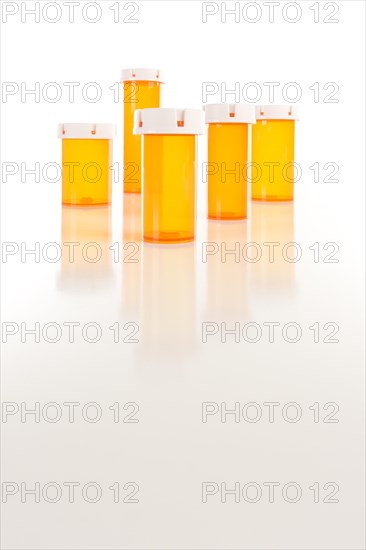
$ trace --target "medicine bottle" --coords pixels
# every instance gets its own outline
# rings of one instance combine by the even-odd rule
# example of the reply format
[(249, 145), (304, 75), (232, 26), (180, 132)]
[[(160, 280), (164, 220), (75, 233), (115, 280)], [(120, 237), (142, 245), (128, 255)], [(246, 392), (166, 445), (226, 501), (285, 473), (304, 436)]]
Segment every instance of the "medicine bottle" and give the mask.
[(192, 241), (195, 237), (197, 152), (197, 135), (204, 133), (204, 114), (202, 110), (190, 109), (182, 110), (171, 108), (137, 110), (135, 116), (135, 131), (137, 135), (143, 135), (143, 240), (148, 242), (169, 243), (179, 243)]
[(208, 204), (208, 219), (238, 220), (247, 218), (248, 150), (248, 143), (249, 125), (255, 123), (255, 115), (254, 106), (245, 104), (207, 104), (205, 108), (205, 120), (208, 125), (208, 154), (207, 158)]
[(137, 193), (141, 193), (141, 136), (133, 134), (134, 120), (135, 109), (156, 108), (160, 107), (160, 92), (162, 81), (162, 74), (158, 69), (144, 68), (138, 68), (136, 69), (123, 69), (121, 72), (121, 80), (123, 84), (124, 120), (123, 174), (124, 188), (124, 192)]
[(115, 135), (116, 129), (114, 124), (72, 123), (59, 124), (58, 135), (62, 140), (62, 203), (68, 205), (99, 205), (111, 203), (112, 163), (112, 141)]
[(251, 171), (252, 199), (267, 201), (286, 201), (293, 200), (294, 194), (294, 178), (295, 174), (294, 155), (295, 131), (295, 120), (298, 120), (298, 108), (291, 105), (262, 105), (256, 107), (256, 123), (252, 129), (252, 160)]

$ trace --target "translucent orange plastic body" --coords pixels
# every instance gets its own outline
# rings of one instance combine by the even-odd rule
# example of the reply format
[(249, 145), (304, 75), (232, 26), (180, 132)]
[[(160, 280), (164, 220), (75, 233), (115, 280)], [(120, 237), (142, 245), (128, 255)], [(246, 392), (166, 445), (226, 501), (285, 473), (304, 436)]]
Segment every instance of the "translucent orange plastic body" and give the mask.
[(112, 152), (112, 141), (107, 139), (62, 139), (62, 203), (68, 205), (98, 205), (109, 204), (111, 201), (111, 186), (112, 176), (111, 172)]
[(196, 135), (144, 135), (144, 175), (143, 208), (143, 240), (149, 242), (172, 243), (186, 242), (194, 240), (195, 234), (195, 190), (196, 168)]
[(294, 192), (294, 151), (295, 121), (291, 120), (257, 120), (252, 129), (252, 199), (256, 200), (273, 201), (286, 201), (293, 200)]
[(150, 81), (126, 81), (123, 86), (124, 90), (124, 192), (137, 193), (141, 193), (141, 135), (133, 135), (134, 119), (134, 113), (136, 109), (152, 108), (156, 108), (160, 107), (160, 82)]
[(210, 123), (208, 127), (208, 218), (228, 220), (243, 219), (247, 218), (247, 171), (248, 149), (248, 124)]

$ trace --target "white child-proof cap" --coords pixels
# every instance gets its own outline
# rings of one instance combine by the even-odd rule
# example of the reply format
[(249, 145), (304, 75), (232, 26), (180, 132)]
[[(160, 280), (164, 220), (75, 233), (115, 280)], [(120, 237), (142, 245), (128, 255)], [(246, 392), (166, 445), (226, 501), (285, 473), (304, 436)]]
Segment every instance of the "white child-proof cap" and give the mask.
[(120, 79), (121, 82), (130, 81), (154, 81), (158, 82), (163, 83), (163, 77), (162, 73), (159, 69), (149, 68), (132, 68), (128, 69), (122, 69)]
[(299, 120), (299, 110), (297, 106), (289, 104), (279, 105), (272, 105), (256, 105), (256, 120), (264, 120), (266, 119), (271, 120)]
[(134, 134), (142, 135), (145, 134), (166, 134), (189, 135), (198, 135), (204, 133), (204, 112), (199, 109), (187, 109), (163, 108), (148, 108), (146, 109), (140, 109), (135, 111), (134, 126)]
[(92, 123), (63, 123), (58, 125), (58, 137), (65, 139), (113, 139), (116, 134), (116, 124)]
[(241, 123), (254, 124), (256, 121), (254, 105), (248, 104), (242, 104), (244, 103), (232, 104), (223, 103), (219, 104), (208, 104), (204, 106), (205, 116), (205, 123)]

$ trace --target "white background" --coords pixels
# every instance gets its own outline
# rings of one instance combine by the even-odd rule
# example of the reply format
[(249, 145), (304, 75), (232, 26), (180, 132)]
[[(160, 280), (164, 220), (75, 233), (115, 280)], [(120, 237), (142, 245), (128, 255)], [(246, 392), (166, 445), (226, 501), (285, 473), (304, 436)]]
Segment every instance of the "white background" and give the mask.
[[(22, 423), (20, 412), (2, 419), (2, 480), (20, 488), (3, 506), (2, 547), (9, 549), (240, 549), (364, 549), (364, 445), (363, 308), (364, 206), (364, 2), (351, 2), (280, 2), (270, 23), (266, 3), (240, 2), (239, 22), (232, 15), (222, 22), (221, 2), (216, 4), (218, 12), (202, 22), (203, 4), (198, 1), (139, 1), (135, 24), (122, 21), (133, 8), (120, 1), (120, 22), (113, 21), (116, 2), (99, 2), (100, 20), (92, 24), (82, 17), (83, 0), (75, 8), (75, 22), (69, 23), (69, 11), (62, 1), (42, 15), (38, 23), (22, 10), (34, 8), (35, 2), (2, 2), (2, 80), (20, 91), (4, 97), (2, 107), (2, 204), (3, 242), (14, 243), (14, 255), (3, 258), (3, 322), (14, 322), (20, 329), (3, 345), (2, 400), (31, 407), (56, 401), (64, 412), (58, 423), (28, 415)], [(222, 90), (256, 82), (264, 104), (269, 102), (267, 82), (277, 82), (274, 103), (284, 103), (282, 92), (291, 81), (301, 90), (301, 119), (296, 126), (296, 160), (303, 169), (293, 204), (252, 204), (247, 222), (207, 223), (201, 165), (205, 161), (206, 137), (200, 138), (199, 157), (197, 242), (188, 246), (146, 246), (140, 242), (139, 198), (123, 197), (121, 181), (114, 182), (112, 209), (71, 210), (60, 207), (61, 185), (24, 173), (24, 169), (62, 162), (56, 132), (58, 122), (115, 122), (120, 136), (114, 141), (114, 162), (122, 164), (122, 102), (114, 102), (110, 87), (118, 81), (121, 67), (158, 67), (165, 72), (163, 106), (201, 107), (204, 82), (216, 83), (219, 92), (207, 100), (220, 103)], [(96, 242), (102, 247), (103, 258), (93, 265), (79, 254), (72, 265), (65, 254), (55, 263), (29, 255), (22, 261), (20, 249), (70, 241)], [(202, 342), (202, 322), (236, 324), (258, 323), (263, 332), (258, 343), (222, 341), (219, 333)], [(229, 415), (223, 423), (218, 412), (202, 423), (202, 402), (226, 403), (228, 408), (255, 401), (263, 416), (257, 423)], [(236, 501), (232, 493), (223, 504), (220, 491), (201, 502), (204, 481), (234, 489), (235, 484), (257, 483), (263, 491), (259, 502)], [(215, 243), (219, 250), (255, 241), (264, 253), (256, 264), (229, 256), (223, 263), (219, 252), (202, 262), (203, 242)], [(21, 340), (21, 322), (29, 327), (55, 322), (64, 328), (59, 342)], [(51, 504), (41, 495), (39, 504), (30, 494), (21, 502), (21, 482), (28, 488), (54, 482), (65, 488), (59, 501)], [(95, 344), (84, 341), (79, 328), (70, 344), (64, 322), (99, 323), (103, 337)], [(271, 264), (265, 242), (279, 242), (278, 251), (294, 240), (303, 251), (298, 263), (285, 262), (280, 253)], [(138, 483), (138, 503), (114, 503), (111, 484)], [(114, 422), (110, 406), (117, 401), (122, 407), (129, 402), (138, 403), (137, 423)], [(138, 343), (114, 343), (110, 326), (120, 322), (122, 338), (130, 331), (121, 329), (128, 321), (139, 325)], [(91, 481), (99, 484), (103, 492), (99, 502), (92, 504), (81, 497), (81, 487)], [(97, 402), (103, 412), (100, 422), (87, 422), (79, 412), (87, 402)], [(287, 343), (280, 330), (291, 321), (303, 329), (298, 343)], [(282, 497), (282, 487), (292, 481), (303, 489), (299, 501), (292, 504)], [(296, 402), (303, 412), (298, 422), (285, 421), (281, 412), (288, 402)], [(99, 83), (102, 99), (92, 104), (80, 92), (88, 82)], [(49, 82), (56, 82), (62, 97), (53, 103), (42, 91)], [(338, 484), (337, 502), (324, 503), (326, 482)], [(324, 343), (327, 322), (338, 324), (337, 343)], [(324, 422), (326, 403), (336, 403), (338, 423)], [(80, 402), (74, 424), (68, 421), (65, 402)], [(339, 166), (335, 183), (323, 181), (331, 171), (322, 167), (331, 161)], [(127, 242), (135, 242), (137, 263), (122, 261), (133, 248), (121, 249)], [(81, 483), (71, 504), (63, 482)], [(38, 101), (20, 92), (37, 84), (42, 92)], [(279, 403), (273, 423), (269, 422), (266, 401)], [(265, 322), (281, 323), (271, 344)], [(279, 482), (273, 503), (269, 502), (267, 482)], [(108, 247), (119, 242), (122, 255), (116, 263)], [(80, 83), (71, 102), (65, 82)], [(320, 483), (320, 502), (316, 503), (310, 485)], [(320, 403), (320, 422), (314, 422), (312, 404)], [(313, 323), (320, 324), (320, 343), (314, 343)], [(331, 104), (326, 98), (334, 87), (325, 88), (329, 82), (338, 85)], [(314, 162), (320, 164), (320, 182), (314, 181)], [(334, 247), (339, 248), (330, 264), (324, 260)], [(313, 243), (319, 243), (319, 262), (314, 261)], [(19, 9), (4, 22), (4, 10)], [(12, 165), (16, 174), (3, 176)], [(326, 15), (339, 22), (324, 23)], [(86, 17), (95, 18), (92, 6)], [(60, 21), (47, 22), (59, 13)], [(313, 21), (318, 8), (320, 22)]]

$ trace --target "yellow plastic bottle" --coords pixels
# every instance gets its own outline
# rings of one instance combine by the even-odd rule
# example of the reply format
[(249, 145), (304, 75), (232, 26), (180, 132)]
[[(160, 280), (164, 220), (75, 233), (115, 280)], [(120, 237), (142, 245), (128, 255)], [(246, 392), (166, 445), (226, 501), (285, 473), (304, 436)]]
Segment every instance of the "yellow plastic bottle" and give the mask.
[(255, 117), (254, 106), (245, 104), (210, 104), (205, 106), (205, 120), (208, 125), (208, 158), (207, 163), (208, 195), (208, 219), (235, 220), (247, 218), (248, 142), (249, 124), (255, 123)]
[(197, 165), (196, 161), (197, 135), (204, 133), (204, 111), (193, 109), (180, 110), (169, 108), (162, 109), (151, 109), (137, 110), (135, 116), (135, 133), (143, 136), (143, 240), (148, 242), (165, 243), (179, 243), (193, 241), (195, 237), (196, 195), (196, 181)]
[(141, 136), (133, 134), (134, 122), (134, 114), (137, 109), (152, 108), (160, 108), (160, 90), (162, 82), (162, 75), (159, 69), (140, 68), (138, 69), (123, 69), (121, 72), (121, 82), (123, 83), (124, 97), (124, 151), (123, 172), (124, 192), (133, 193), (140, 193), (142, 176), (141, 171)]
[(90, 205), (94, 206), (111, 203), (112, 163), (112, 142), (117, 128), (112, 124), (67, 123), (58, 125), (58, 137), (62, 139), (62, 203), (66, 205)]
[(296, 106), (288, 105), (261, 105), (256, 107), (256, 122), (252, 130), (252, 165), (251, 169), (252, 199), (267, 201), (292, 201), (294, 196), (294, 155), (295, 133), (295, 120), (298, 120), (298, 110)]

